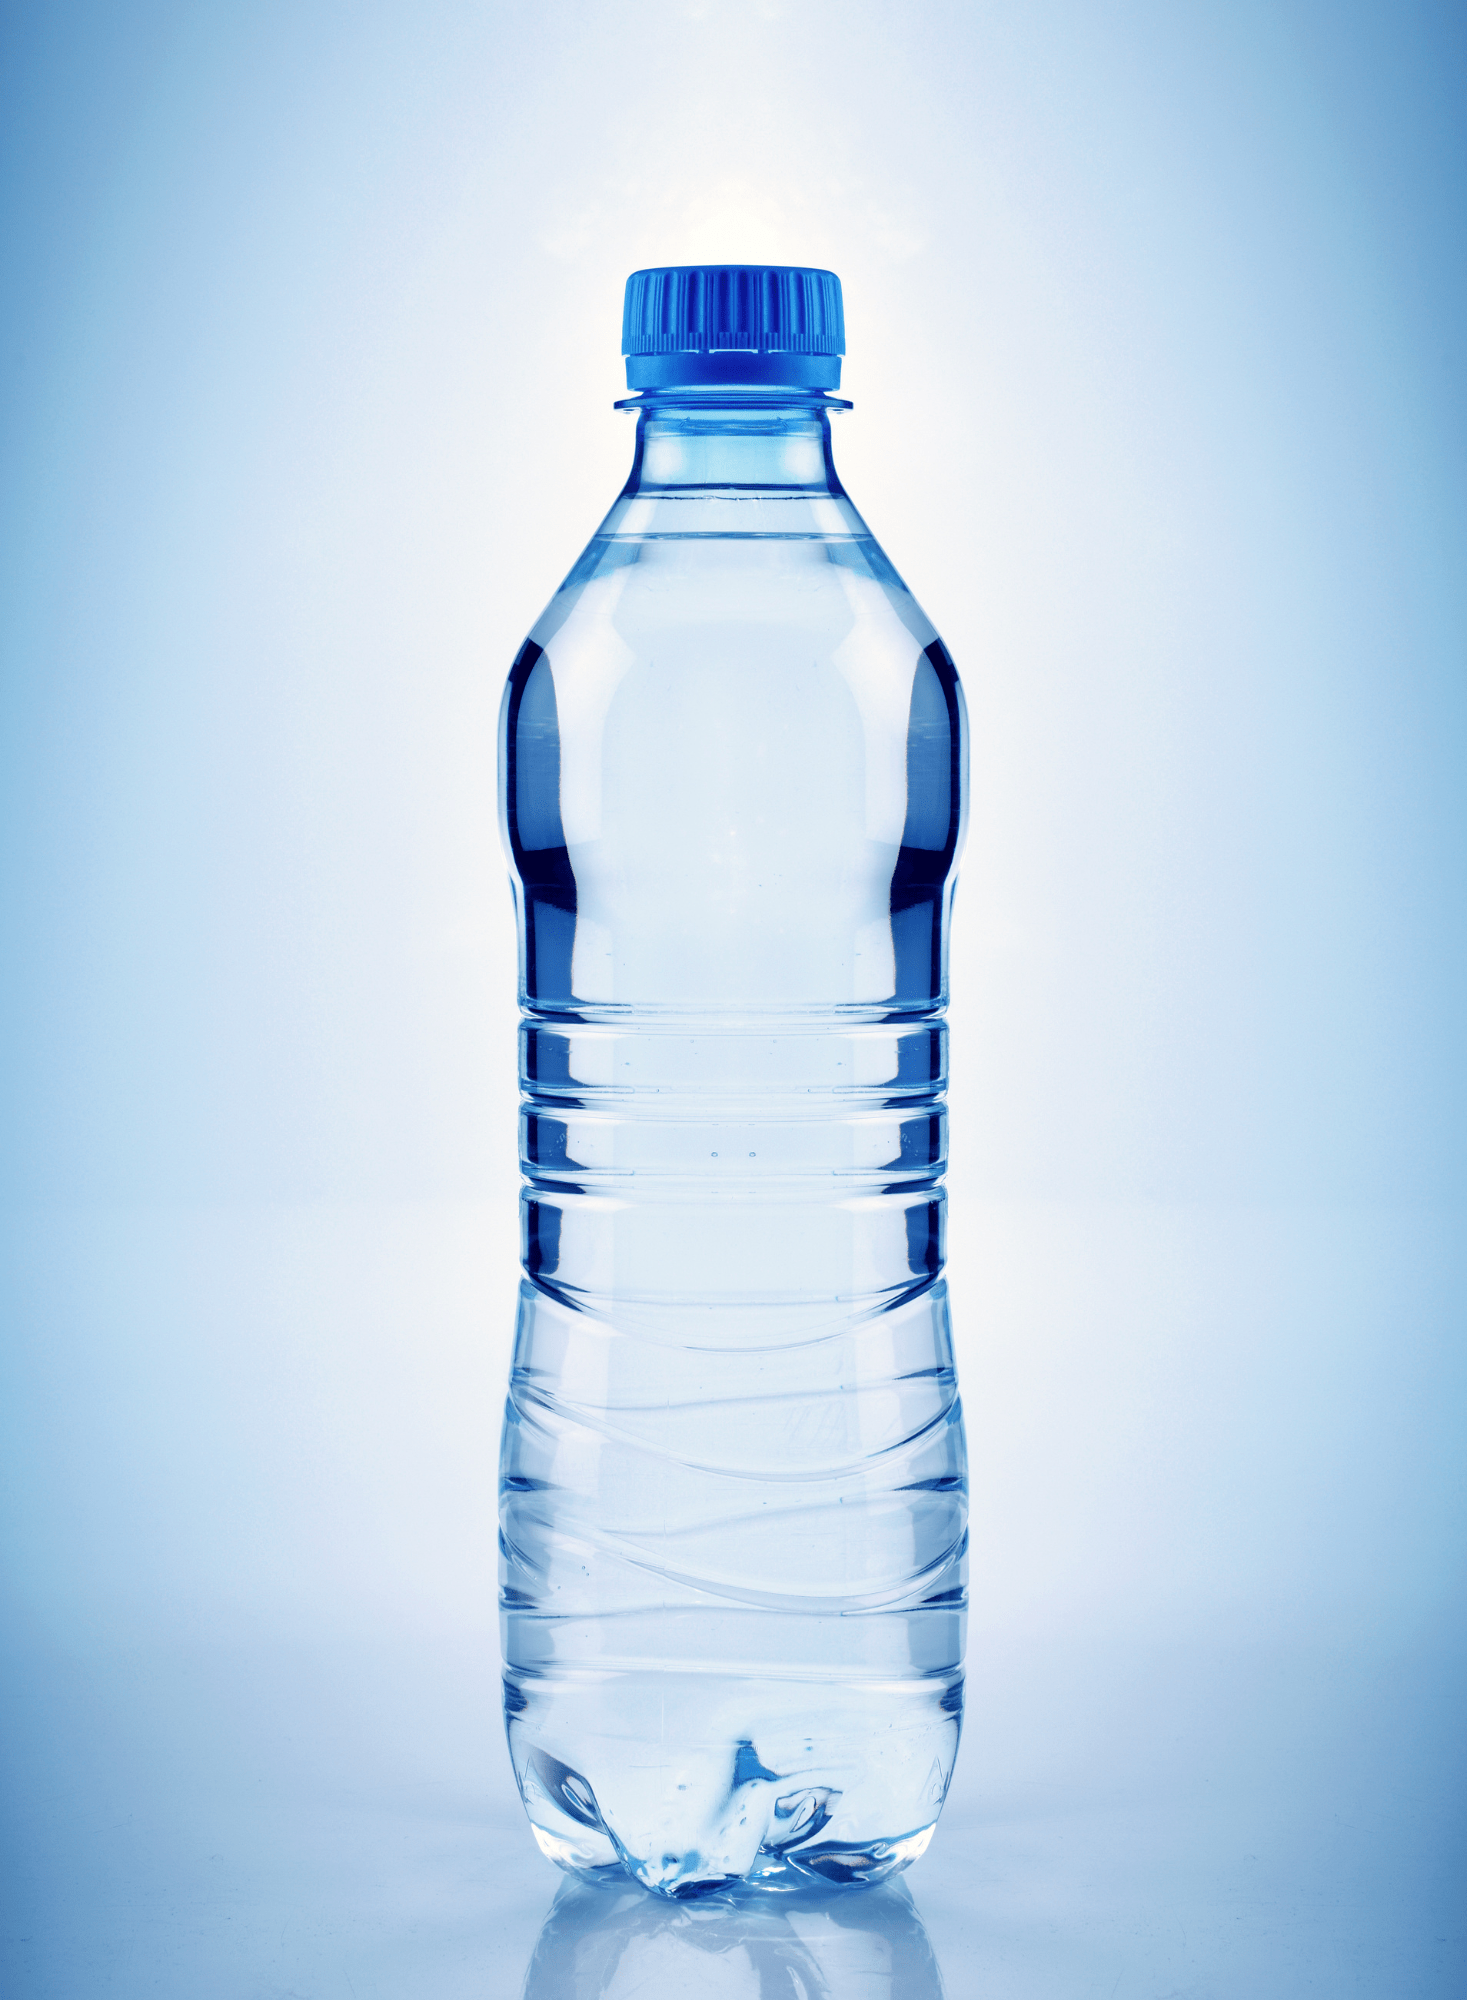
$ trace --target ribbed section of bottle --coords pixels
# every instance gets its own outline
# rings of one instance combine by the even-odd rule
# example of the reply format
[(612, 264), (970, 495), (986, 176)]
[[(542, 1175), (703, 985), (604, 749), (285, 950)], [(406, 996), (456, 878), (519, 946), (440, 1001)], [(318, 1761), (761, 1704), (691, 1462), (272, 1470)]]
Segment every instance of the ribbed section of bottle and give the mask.
[(502, 1455), (503, 1614), (511, 1747), (537, 1839), (563, 1866), (628, 1868), (650, 1886), (681, 1895), (733, 1878), (794, 1874), (872, 1880), (915, 1857), (931, 1834), (957, 1751), (965, 1597), (966, 1475), (943, 1271), (946, 1029), (938, 1015), (862, 1019), (847, 1009), (839, 1017), (741, 1018), (612, 1014), (570, 1022), (531, 1016), (522, 1024), (524, 1275)]

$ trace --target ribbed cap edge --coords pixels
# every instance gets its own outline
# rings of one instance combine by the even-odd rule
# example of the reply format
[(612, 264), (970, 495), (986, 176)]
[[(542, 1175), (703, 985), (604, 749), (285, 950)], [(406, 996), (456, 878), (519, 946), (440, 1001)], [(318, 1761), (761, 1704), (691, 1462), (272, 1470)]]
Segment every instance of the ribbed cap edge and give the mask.
[(649, 268), (635, 272), (627, 279), (621, 348), (625, 356), (739, 354), (840, 356), (846, 352), (841, 285), (835, 273), (818, 268), (760, 265), (697, 265)]

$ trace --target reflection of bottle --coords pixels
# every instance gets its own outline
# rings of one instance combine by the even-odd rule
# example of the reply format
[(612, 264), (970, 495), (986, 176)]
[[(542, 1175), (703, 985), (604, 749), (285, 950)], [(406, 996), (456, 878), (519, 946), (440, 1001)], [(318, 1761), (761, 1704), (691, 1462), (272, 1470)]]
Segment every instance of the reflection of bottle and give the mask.
[(904, 1884), (893, 1882), (851, 1898), (808, 1887), (776, 1898), (716, 1897), (670, 1907), (629, 1885), (621, 1893), (580, 1883), (562, 1885), (542, 1930), (526, 1978), (522, 2000), (686, 2000), (705, 1991), (715, 1966), (719, 2000), (855, 2000), (942, 2000), (942, 1979), (929, 1940)]
[(965, 710), (948, 654), (835, 479), (828, 427), (843, 345), (839, 283), (828, 273), (757, 266), (637, 273), (629, 283), (626, 340), (639, 434), (628, 486), (514, 662), (501, 720), (503, 807), (522, 935), (525, 1273), (502, 1456), (506, 1709), (516, 1774), (540, 1846), (584, 1874), (627, 1869), (649, 1887), (686, 1897), (734, 1879), (872, 1882), (924, 1851), (953, 1770), (961, 1713), (966, 1477), (942, 1265), (947, 914), (964, 810)]

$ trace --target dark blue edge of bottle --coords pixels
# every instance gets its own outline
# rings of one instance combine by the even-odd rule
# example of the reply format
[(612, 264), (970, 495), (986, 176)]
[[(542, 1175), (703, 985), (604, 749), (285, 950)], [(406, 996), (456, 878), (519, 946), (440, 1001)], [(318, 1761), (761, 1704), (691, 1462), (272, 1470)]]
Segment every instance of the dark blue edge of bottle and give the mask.
[[(584, 1019), (572, 989), (571, 972), (577, 909), (577, 884), (560, 813), (560, 742), (554, 684), (544, 648), (528, 638), (515, 658), (505, 695), (503, 728), (505, 813), (511, 857), (522, 887), (525, 1006), (564, 1019)], [(896, 974), (892, 1001), (864, 1018), (896, 1021), (943, 1004), (943, 901), (960, 836), (962, 723), (956, 669), (940, 639), (934, 639), (920, 655), (932, 672), (914, 677), (907, 741), (908, 809), (889, 892)]]

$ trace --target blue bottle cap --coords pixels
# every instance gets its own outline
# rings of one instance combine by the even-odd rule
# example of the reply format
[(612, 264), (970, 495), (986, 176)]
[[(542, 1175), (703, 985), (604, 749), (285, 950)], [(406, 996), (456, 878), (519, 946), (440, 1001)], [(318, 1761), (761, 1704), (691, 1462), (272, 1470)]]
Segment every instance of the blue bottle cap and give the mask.
[(638, 270), (627, 280), (622, 341), (629, 388), (634, 390), (727, 384), (830, 390), (838, 387), (845, 343), (841, 285), (835, 273), (815, 268), (765, 265), (695, 265)]

